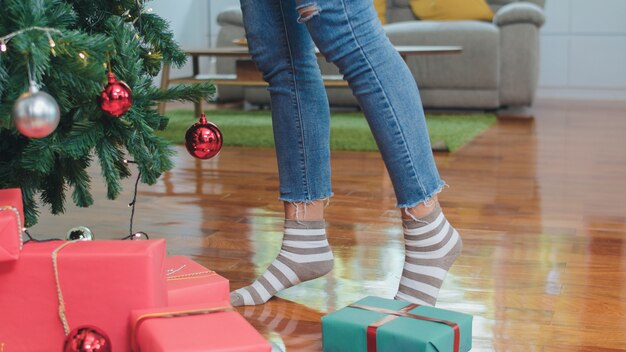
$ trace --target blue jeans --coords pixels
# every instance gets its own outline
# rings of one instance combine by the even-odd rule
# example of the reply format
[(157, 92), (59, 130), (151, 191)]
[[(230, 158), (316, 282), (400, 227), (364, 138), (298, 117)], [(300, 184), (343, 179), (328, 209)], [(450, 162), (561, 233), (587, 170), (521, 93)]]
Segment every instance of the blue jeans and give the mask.
[(332, 196), (330, 170), (329, 132), (330, 128), (329, 105), (315, 53), (315, 45), (327, 60), (337, 65), (358, 101), (369, 124), (390, 176), (396, 195), (398, 207), (408, 208), (428, 200), (444, 186), (435, 165), (417, 85), (406, 64), (387, 38), (378, 19), (371, 0), (241, 0), (245, 29), (252, 58), (268, 83), (271, 100), (272, 115), (280, 182), (280, 200), (292, 202), (310, 202)]

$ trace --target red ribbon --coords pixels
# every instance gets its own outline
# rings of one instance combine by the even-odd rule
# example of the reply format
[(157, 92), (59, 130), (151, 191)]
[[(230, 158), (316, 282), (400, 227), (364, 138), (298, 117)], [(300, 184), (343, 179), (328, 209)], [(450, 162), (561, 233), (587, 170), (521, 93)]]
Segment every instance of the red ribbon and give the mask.
[(383, 318), (369, 325), (367, 329), (367, 352), (377, 352), (376, 337), (377, 329), (381, 326), (399, 317), (405, 317), (447, 325), (453, 328), (454, 336), (453, 352), (459, 352), (460, 346), (460, 330), (458, 324), (450, 321), (409, 313), (409, 311), (420, 306), (416, 304), (410, 304), (405, 307), (397, 311), (393, 310), (375, 307), (360, 305), (350, 305), (349, 307), (372, 311), (388, 315)]

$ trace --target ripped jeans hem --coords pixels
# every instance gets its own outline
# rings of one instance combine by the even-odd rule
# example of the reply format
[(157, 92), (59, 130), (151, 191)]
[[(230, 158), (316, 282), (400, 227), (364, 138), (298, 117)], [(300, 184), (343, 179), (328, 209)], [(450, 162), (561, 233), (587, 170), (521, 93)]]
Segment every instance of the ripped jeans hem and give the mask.
[(446, 188), (449, 188), (449, 185), (442, 181), (439, 187), (425, 197), (425, 198), (418, 201), (404, 204), (397, 204), (397, 208), (404, 209), (402, 210), (407, 210), (416, 206), (423, 204), (428, 207), (432, 207), (435, 203), (433, 200), (434, 197), (440, 193)]
[(279, 197), (279, 201), (286, 202), (296, 204), (311, 204), (314, 202), (322, 200), (328, 200), (335, 195), (332, 191), (330, 194), (317, 197), (318, 198), (304, 200), (300, 199), (291, 199), (284, 197)]

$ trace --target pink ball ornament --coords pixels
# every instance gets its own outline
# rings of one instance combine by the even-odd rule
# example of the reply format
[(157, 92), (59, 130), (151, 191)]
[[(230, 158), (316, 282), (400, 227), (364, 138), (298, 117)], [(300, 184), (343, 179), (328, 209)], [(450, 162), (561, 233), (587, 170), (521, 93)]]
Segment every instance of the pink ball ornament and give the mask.
[(106, 334), (96, 327), (90, 326), (82, 326), (71, 331), (69, 335), (66, 337), (63, 352), (110, 352), (112, 351), (110, 339)]

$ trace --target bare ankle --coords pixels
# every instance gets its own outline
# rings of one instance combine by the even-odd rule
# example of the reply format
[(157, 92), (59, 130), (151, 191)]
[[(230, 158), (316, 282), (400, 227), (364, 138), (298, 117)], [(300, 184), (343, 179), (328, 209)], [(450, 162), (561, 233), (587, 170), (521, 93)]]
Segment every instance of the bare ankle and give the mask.
[(317, 221), (324, 220), (324, 214), (325, 200), (317, 200), (309, 203), (303, 202), (284, 202), (285, 219), (289, 220), (304, 221)]
[(428, 199), (428, 200), (410, 208), (406, 208), (402, 209), (402, 220), (412, 220), (421, 218), (426, 216), (430, 214), (435, 208), (438, 204), (438, 200), (437, 195), (433, 197)]

